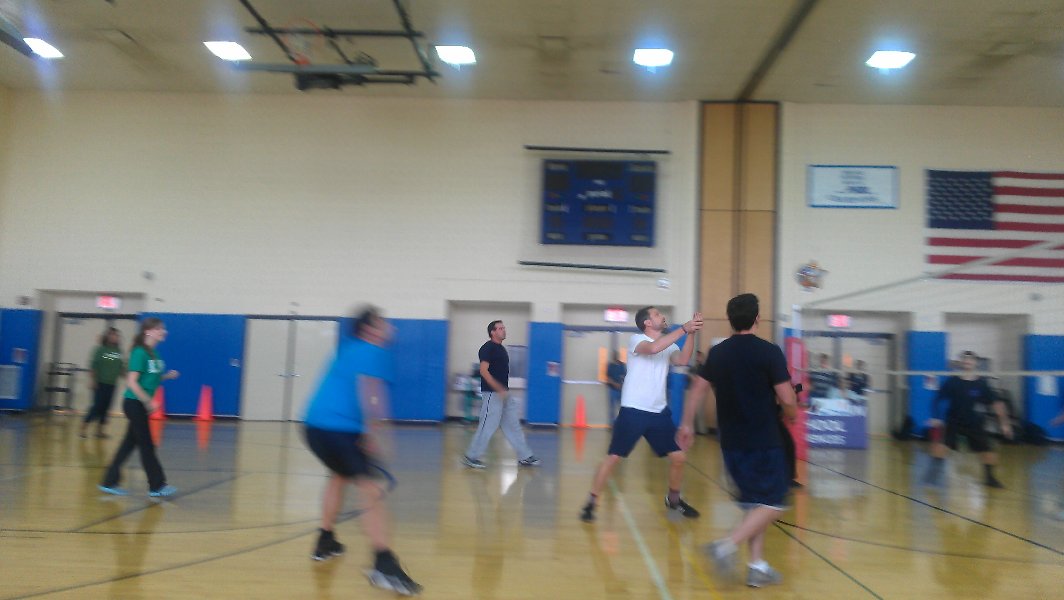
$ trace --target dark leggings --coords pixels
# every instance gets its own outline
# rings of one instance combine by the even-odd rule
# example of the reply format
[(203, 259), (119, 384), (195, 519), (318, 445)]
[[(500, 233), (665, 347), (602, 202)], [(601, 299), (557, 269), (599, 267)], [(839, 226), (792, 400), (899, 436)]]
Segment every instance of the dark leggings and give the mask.
[(88, 424), (94, 421), (98, 421), (101, 425), (106, 425), (115, 389), (115, 384), (109, 384), (97, 383), (94, 393), (93, 404), (85, 418), (83, 423)]
[(793, 481), (796, 477), (796, 451), (795, 442), (787, 425), (780, 419), (779, 424), (789, 479)]
[(147, 411), (142, 403), (135, 399), (123, 398), (123, 411), (128, 419), (128, 429), (101, 484), (107, 487), (116, 487), (121, 481), (121, 466), (129, 457), (135, 448), (139, 449), (141, 461), (147, 476), (150, 490), (155, 491), (167, 485), (163, 469), (155, 453), (155, 448), (151, 435)]

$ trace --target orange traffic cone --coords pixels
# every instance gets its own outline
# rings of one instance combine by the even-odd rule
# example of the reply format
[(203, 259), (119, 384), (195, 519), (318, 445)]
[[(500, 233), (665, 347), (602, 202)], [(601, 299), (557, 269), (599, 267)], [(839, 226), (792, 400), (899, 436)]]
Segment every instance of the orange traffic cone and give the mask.
[(154, 409), (149, 416), (149, 420), (165, 420), (166, 416), (165, 411), (165, 401), (164, 390), (162, 386), (159, 386), (156, 390), (153, 399), (152, 405)]
[(588, 426), (586, 420), (586, 410), (584, 397), (581, 395), (577, 395), (574, 413), (573, 428), (587, 428)]
[(201, 389), (197, 414), (194, 420), (199, 421), (213, 421), (213, 409), (212, 390), (211, 386), (203, 385)]

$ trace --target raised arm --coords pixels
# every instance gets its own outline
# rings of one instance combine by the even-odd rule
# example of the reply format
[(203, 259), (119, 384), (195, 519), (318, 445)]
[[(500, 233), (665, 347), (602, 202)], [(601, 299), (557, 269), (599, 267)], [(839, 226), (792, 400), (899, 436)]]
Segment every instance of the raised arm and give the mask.
[[(651, 355), (659, 353), (678, 341), (680, 337), (697, 332), (702, 328), (703, 322), (701, 313), (696, 313), (691, 320), (683, 324), (681, 328), (676, 329), (668, 333), (653, 341), (643, 341), (636, 345), (634, 351), (639, 354), (646, 355)], [(691, 350), (687, 354), (687, 362), (690, 358)]]

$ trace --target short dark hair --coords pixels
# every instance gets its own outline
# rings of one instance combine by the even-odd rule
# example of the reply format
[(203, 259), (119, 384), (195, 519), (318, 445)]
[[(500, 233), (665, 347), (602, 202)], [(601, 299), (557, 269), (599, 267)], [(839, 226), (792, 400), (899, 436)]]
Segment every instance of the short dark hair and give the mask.
[(635, 323), (640, 331), (645, 331), (645, 322), (649, 317), (649, 311), (655, 308), (654, 306), (647, 306), (638, 310), (635, 317)]
[(366, 328), (373, 325), (380, 317), (380, 312), (375, 306), (367, 305), (356, 310), (353, 314), (353, 322), (351, 332), (355, 337), (361, 337)]
[(732, 298), (727, 305), (727, 314), (730, 324), (734, 331), (743, 331), (751, 329), (759, 314), (759, 302), (757, 296), (751, 293), (745, 293)]
[(487, 332), (489, 336), (490, 337), (496, 327), (496, 325), (502, 322), (502, 320), (495, 320), (491, 322), (490, 322), (487, 327)]

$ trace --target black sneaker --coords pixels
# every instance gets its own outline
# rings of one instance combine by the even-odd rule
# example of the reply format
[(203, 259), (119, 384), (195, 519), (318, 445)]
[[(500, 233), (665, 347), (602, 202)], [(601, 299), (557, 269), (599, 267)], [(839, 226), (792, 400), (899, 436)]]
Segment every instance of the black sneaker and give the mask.
[(985, 479), (985, 485), (988, 487), (998, 489), (1003, 489), (1005, 486), (995, 477), (991, 476)]
[(697, 518), (701, 515), (698, 511), (688, 504), (681, 498), (679, 498), (676, 504), (672, 504), (669, 500), (668, 495), (665, 498), (665, 504), (668, 509), (673, 510), (677, 512), (686, 518)]
[(423, 589), (421, 585), (415, 582), (400, 566), (393, 556), (390, 560), (381, 561), (372, 569), (365, 571), (372, 586), (383, 589), (393, 591), (402, 596), (411, 596), (419, 594)]
[(591, 523), (595, 521), (595, 504), (592, 502), (588, 502), (583, 508), (581, 512), (580, 518), (583, 522), (587, 523)]
[(519, 460), (518, 463), (519, 466), (541, 466), (541, 461), (536, 456), (532, 455), (527, 458)]
[(345, 553), (345, 546), (337, 541), (334, 536), (333, 532), (321, 530), (315, 549), (311, 555), (313, 560), (318, 561), (323, 561), (335, 556), (339, 556)]

